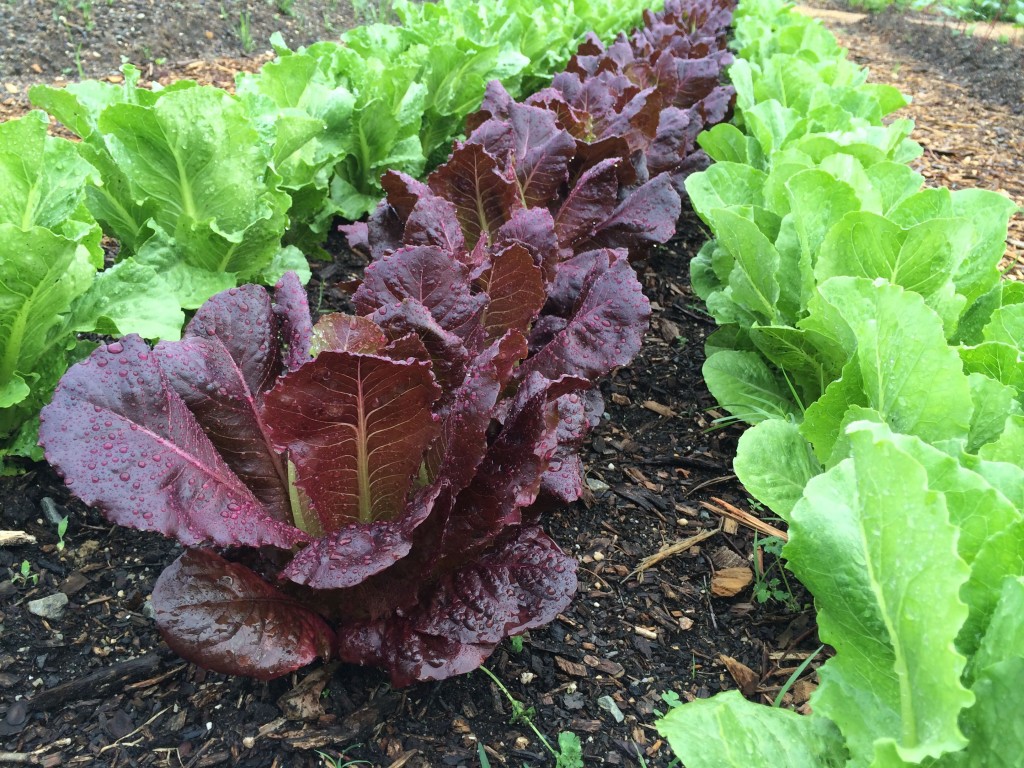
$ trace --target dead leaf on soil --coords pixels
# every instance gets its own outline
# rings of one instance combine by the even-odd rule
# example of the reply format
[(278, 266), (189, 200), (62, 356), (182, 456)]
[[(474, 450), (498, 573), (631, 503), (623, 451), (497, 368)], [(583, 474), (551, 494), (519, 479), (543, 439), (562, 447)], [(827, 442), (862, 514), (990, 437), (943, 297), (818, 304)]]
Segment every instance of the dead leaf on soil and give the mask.
[(719, 657), (740, 689), (744, 696), (750, 696), (756, 691), (759, 681), (759, 677), (748, 667), (734, 658), (723, 654)]
[(322, 705), (322, 693), (338, 665), (334, 664), (329, 664), (314, 671), (307, 676), (297, 685), (278, 699), (277, 703), (285, 717), (291, 720), (304, 721), (314, 721), (326, 713)]
[(816, 683), (806, 679), (800, 679), (792, 686), (791, 691), (795, 705), (800, 706), (807, 702), (818, 687)]

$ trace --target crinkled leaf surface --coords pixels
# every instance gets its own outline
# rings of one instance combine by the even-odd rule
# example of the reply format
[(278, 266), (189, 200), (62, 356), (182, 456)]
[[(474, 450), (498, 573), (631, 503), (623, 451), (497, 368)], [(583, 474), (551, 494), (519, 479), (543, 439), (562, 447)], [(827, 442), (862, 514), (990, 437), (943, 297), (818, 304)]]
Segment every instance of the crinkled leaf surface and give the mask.
[(55, 466), (83, 502), (99, 507), (112, 522), (139, 529), (158, 531), (190, 546), (210, 542), (223, 546), (274, 546), (286, 549), (307, 538), (294, 527), (277, 521), (223, 460), (179, 395), (171, 388), (156, 356), (139, 336), (129, 335), (120, 341), (99, 347), (88, 359), (70, 368), (55, 392), (53, 402), (43, 409), (40, 437), (48, 461)]
[(43, 112), (34, 111), (20, 119), (0, 123), (0, 189), (5, 190), (0, 202), (0, 222), (12, 224), (25, 231), (36, 225), (70, 236), (64, 229), (72, 219), (96, 227), (92, 217), (78, 208), (85, 199), (86, 185), (97, 178), (96, 170), (79, 155), (73, 143), (46, 135), (49, 121)]
[(458, 146), (447, 163), (432, 174), (429, 180), (430, 187), (433, 192), (451, 201), (456, 207), (457, 215), (467, 242), (474, 243), (483, 235), (492, 237), (509, 218), (514, 210), (523, 206), (519, 200), (517, 182), (504, 176), (498, 162), (479, 144), (469, 143)]
[(185, 316), (157, 271), (151, 267), (139, 264), (133, 259), (126, 259), (97, 274), (89, 289), (74, 307), (73, 322), (76, 330), (118, 336), (133, 332), (146, 338), (175, 340), (180, 337)]
[(227, 561), (210, 550), (189, 549), (164, 571), (154, 586), (153, 599), (157, 625), (169, 646), (182, 657), (203, 667), (225, 674), (246, 675), (267, 681), (291, 672), (319, 658), (330, 658), (334, 632), (316, 612), (266, 582), (245, 566)]
[(835, 647), (836, 655), (819, 672), (822, 682), (813, 703), (815, 713), (835, 722), (846, 738), (854, 764), (868, 764), (877, 749), (894, 749), (901, 759), (912, 763), (961, 749), (967, 742), (957, 725), (960, 712), (974, 700), (960, 681), (966, 659), (954, 649), (954, 640), (967, 616), (967, 606), (956, 597), (970, 572), (956, 552), (957, 529), (950, 523), (944, 497), (929, 489), (925, 467), (885, 439), (862, 431), (851, 434), (853, 456), (808, 483), (804, 496), (791, 512), (790, 541), (784, 552), (794, 572), (815, 596), (821, 640)]
[(229, 467), (278, 521), (291, 522), (287, 469), (283, 457), (274, 449), (261, 413), (262, 398), (283, 371), (279, 341), (279, 321), (272, 308), (270, 296), (262, 286), (247, 285), (215, 295), (201, 307), (187, 326), (182, 341), (174, 343), (161, 342), (154, 350), (169, 384), (186, 404)]
[(440, 394), (427, 362), (400, 362), (370, 355), (327, 351), (281, 380), (265, 397), (263, 415), (275, 444), (287, 452), (297, 471), (297, 484), (307, 494), (325, 532), (333, 532), (352, 522), (369, 523), (397, 518), (403, 510), (411, 482), (420, 465), (424, 451), (438, 430), (430, 408)]
[(359, 313), (370, 314), (380, 307), (399, 303), (406, 299), (413, 299), (426, 307), (439, 325), (447, 331), (465, 337), (475, 328), (487, 300), (485, 296), (472, 293), (467, 268), (437, 246), (415, 246), (400, 249), (372, 263), (366, 268), (362, 284), (353, 297), (353, 301)]
[(857, 352), (842, 375), (851, 389), (831, 385), (822, 398), (807, 408), (804, 432), (814, 444), (819, 457), (826, 460), (831, 452), (830, 442), (838, 436), (838, 427), (850, 402), (874, 408), (896, 432), (915, 434), (930, 442), (967, 436), (970, 424), (971, 404), (969, 384), (957, 352), (947, 346), (941, 322), (918, 295), (891, 284), (873, 282), (863, 278), (835, 277), (817, 288), (825, 305), (818, 312), (812, 302), (811, 315), (800, 324), (828, 335), (853, 333)]
[(414, 611), (373, 622), (344, 626), (339, 630), (337, 652), (345, 661), (382, 666), (389, 670), (393, 685), (404, 686), (416, 680), (442, 679), (475, 669), (505, 636), (550, 622), (568, 603), (576, 587), (576, 561), (564, 555), (540, 529), (532, 528), (512, 529), (490, 551), (431, 586), (428, 599)]
[(512, 330), (526, 333), (544, 305), (547, 296), (544, 286), (542, 272), (525, 246), (516, 244), (495, 255), (490, 270), (479, 279), (489, 300), (481, 322), (487, 332), (488, 339), (495, 339)]
[(650, 317), (649, 303), (643, 293), (635, 272), (620, 252), (606, 251), (584, 279), (578, 301), (566, 326), (547, 344), (520, 367), (520, 377), (536, 370), (553, 380), (565, 374), (591, 380), (606, 374), (615, 366), (627, 364), (637, 354)]
[(331, 313), (320, 318), (313, 327), (311, 355), (315, 357), (322, 351), (344, 351), (369, 354), (377, 353), (386, 345), (388, 340), (381, 328), (371, 321), (363, 317), (346, 315), (339, 313)]

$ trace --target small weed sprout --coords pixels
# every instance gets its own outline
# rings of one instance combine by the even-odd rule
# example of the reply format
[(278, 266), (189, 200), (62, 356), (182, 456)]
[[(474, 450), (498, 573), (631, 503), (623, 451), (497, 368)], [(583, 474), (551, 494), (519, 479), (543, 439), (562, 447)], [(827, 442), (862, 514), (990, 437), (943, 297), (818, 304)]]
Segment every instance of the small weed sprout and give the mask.
[(800, 677), (806, 669), (821, 652), (824, 648), (824, 645), (820, 645), (814, 653), (806, 658), (792, 673), (780, 689), (776, 697), (772, 702), (772, 706), (777, 708), (780, 707), (785, 695)]
[(39, 574), (31, 572), (31, 563), (27, 560), (23, 560), (20, 565), (19, 571), (14, 574), (11, 579), (11, 583), (21, 583), (27, 586), (30, 582), (34, 586), (38, 584)]
[(349, 760), (345, 754), (349, 750), (361, 746), (361, 744), (357, 744), (342, 750), (342, 754), (336, 757), (317, 750), (317, 753), (322, 759), (326, 768), (350, 768), (357, 765), (370, 765), (371, 763), (365, 760)]
[(65, 536), (67, 532), (69, 521), (69, 516), (63, 516), (57, 526), (57, 534), (58, 536), (57, 551), (63, 551), (66, 545)]
[[(761, 537), (755, 532), (753, 545), (754, 555), (753, 559), (754, 575), (753, 595), (756, 602), (763, 604), (773, 600), (783, 603), (792, 610), (798, 610), (799, 607), (786, 577), (785, 569), (779, 566), (778, 558), (782, 555), (783, 540), (775, 536)], [(765, 570), (761, 552), (776, 556), (776, 561)]]
[(239, 25), (238, 32), (240, 41), (244, 52), (249, 53), (253, 51), (255, 47), (255, 43), (252, 36), (251, 23), (252, 20), (251, 13), (247, 11), (242, 11), (239, 16)]
[[(531, 719), (536, 715), (534, 707), (527, 707), (515, 698), (497, 676), (487, 668), (481, 665), (480, 670), (484, 672), (499, 689), (510, 703), (513, 711), (510, 724), (521, 722), (528, 726), (534, 733), (542, 744), (555, 759), (555, 768), (583, 768), (582, 747), (578, 736), (571, 732), (560, 732), (558, 740), (558, 748), (554, 747), (550, 742), (540, 731)], [(482, 768), (489, 768), (489, 761), (483, 762), (486, 758), (481, 747), (477, 755), (483, 755), (481, 764)]]
[(510, 637), (510, 644), (512, 649), (514, 653), (519, 654), (523, 652), (524, 642), (522, 636), (516, 636)]

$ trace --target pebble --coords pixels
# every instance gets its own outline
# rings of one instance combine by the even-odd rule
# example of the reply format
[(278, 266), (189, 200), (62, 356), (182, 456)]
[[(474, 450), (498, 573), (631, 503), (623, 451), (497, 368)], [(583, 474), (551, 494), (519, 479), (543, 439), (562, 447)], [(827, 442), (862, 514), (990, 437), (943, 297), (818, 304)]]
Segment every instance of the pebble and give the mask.
[(27, 607), (30, 613), (45, 619), (56, 620), (61, 618), (69, 601), (67, 595), (62, 592), (58, 592), (52, 595), (27, 602)]
[(151, 599), (147, 599), (144, 603), (142, 607), (142, 614), (147, 618), (153, 620), (156, 616), (155, 608), (153, 606)]
[(623, 714), (612, 697), (606, 695), (597, 699), (598, 706), (611, 714), (617, 723), (622, 723), (624, 719), (624, 715)]
[(59, 525), (66, 515), (55, 501), (49, 497), (43, 497), (40, 504), (46, 518), (52, 525)]

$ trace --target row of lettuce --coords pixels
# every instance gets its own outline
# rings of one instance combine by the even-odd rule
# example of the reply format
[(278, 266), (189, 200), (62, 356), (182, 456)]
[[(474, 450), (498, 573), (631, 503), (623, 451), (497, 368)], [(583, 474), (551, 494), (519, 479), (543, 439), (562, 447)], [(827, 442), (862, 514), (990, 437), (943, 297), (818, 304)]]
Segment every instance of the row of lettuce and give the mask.
[[(185, 80), (155, 91), (138, 87), (139, 71), (126, 65), (123, 85), (89, 80), (60, 89), (37, 86), (30, 99), (82, 139), (77, 144), (46, 137), (46, 118), (41, 112), (0, 126), (0, 317), (0, 454), (36, 457), (37, 415), (66, 366), (89, 351), (75, 333), (124, 334), (132, 331), (148, 338), (178, 339), (186, 315), (218, 291), (250, 281), (273, 285), (289, 268), (308, 276), (306, 257), (318, 256), (335, 214), (354, 220), (371, 211), (382, 197), (379, 176), (390, 167), (419, 177), (446, 155), (466, 116), (481, 104), (486, 83), (497, 77), (513, 95), (536, 90), (562, 67), (588, 30), (607, 40), (639, 19), (643, 3), (605, 0), (485, 1), (448, 0), (438, 3), (395, 3), (402, 26), (369, 25), (347, 32), (340, 42), (325, 42), (294, 52), (275, 39), (278, 57), (255, 74), (239, 76), (236, 95)], [(118, 241), (115, 263), (104, 270), (103, 234)]]
[(152, 597), (157, 623), (169, 645), (187, 659), (221, 672), (270, 678), (289, 673), (320, 656), (385, 668), (396, 685), (468, 672), (483, 662), (503, 638), (550, 621), (567, 605), (576, 588), (576, 564), (537, 525), (543, 510), (578, 498), (583, 490), (579, 448), (604, 407), (595, 382), (637, 354), (651, 314), (630, 259), (674, 235), (686, 176), (709, 161), (695, 143), (699, 132), (729, 114), (734, 92), (721, 84), (732, 6), (720, 0), (668, 0), (665, 12), (645, 14), (643, 27), (607, 46), (591, 35), (549, 87), (518, 103), (499, 82), (489, 84), (482, 109), (468, 120), (469, 135), (425, 181), (391, 170), (383, 179), (388, 195), (367, 222), (346, 227), (350, 241), (373, 259), (352, 299), (356, 314), (312, 318), (298, 276), (286, 271), (272, 294), (257, 284), (222, 290), (199, 308), (179, 341), (165, 339), (152, 348), (135, 333), (99, 347), (65, 374), (41, 416), (40, 439), (47, 457), (76, 495), (118, 524), (175, 537), (186, 550), (158, 579)]
[(1024, 284), (1001, 280), (999, 265), (1014, 204), (992, 191), (922, 188), (922, 178), (906, 164), (920, 153), (906, 120), (880, 120), (905, 102), (891, 87), (871, 85), (824, 28), (773, 0), (744, 0), (737, 14), (735, 46), (740, 56), (729, 72), (738, 96), (734, 124), (714, 127), (699, 142), (717, 162), (686, 182), (694, 207), (715, 235), (692, 264), (692, 282), (720, 327), (707, 341), (706, 383), (735, 418), (752, 424), (740, 441), (734, 469), (750, 493), (789, 523), (788, 566), (814, 596), (821, 639), (836, 652), (819, 670), (820, 681), (806, 717), (748, 702), (735, 692), (680, 706), (659, 724), (685, 766), (945, 766), (1016, 765), (1024, 751), (1024, 732), (1011, 714), (1024, 706)]

